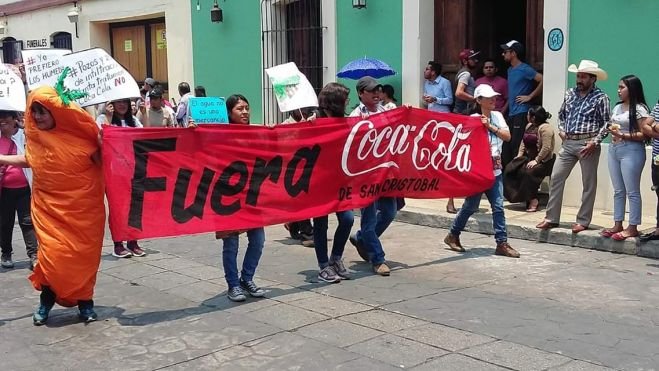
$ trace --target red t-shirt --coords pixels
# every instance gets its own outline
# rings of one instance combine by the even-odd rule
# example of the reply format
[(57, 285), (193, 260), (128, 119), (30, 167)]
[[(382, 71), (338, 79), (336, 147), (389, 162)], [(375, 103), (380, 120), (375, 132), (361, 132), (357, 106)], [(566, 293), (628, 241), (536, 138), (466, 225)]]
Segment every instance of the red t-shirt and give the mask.
[(508, 99), (508, 84), (507, 80), (499, 76), (495, 76), (491, 78), (484, 76), (475, 81), (476, 86), (482, 84), (486, 84), (491, 86), (495, 92), (501, 94), (496, 98), (495, 105), (495, 110), (501, 111), (503, 107)]
[[(26, 178), (22, 168), (14, 166), (7, 166), (3, 177), (0, 183), (3, 188), (21, 188), (28, 187), (29, 185), (27, 178)], [(11, 145), (13, 142), (10, 138), (0, 137), (0, 154), (16, 155), (16, 147)], [(12, 149), (10, 153), (10, 148)]]

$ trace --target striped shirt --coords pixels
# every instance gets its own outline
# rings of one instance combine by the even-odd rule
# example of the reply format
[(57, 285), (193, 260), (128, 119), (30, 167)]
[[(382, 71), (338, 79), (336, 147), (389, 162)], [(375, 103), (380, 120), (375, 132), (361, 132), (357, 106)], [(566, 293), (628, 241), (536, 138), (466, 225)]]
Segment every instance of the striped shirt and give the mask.
[[(653, 138), (652, 141), (652, 155), (653, 157), (659, 155), (659, 138)], [(657, 102), (657, 103), (654, 107), (651, 113), (651, 115), (654, 119), (655, 122), (659, 123), (659, 102)]]
[(559, 130), (567, 134), (596, 134), (596, 142), (599, 143), (608, 135), (607, 125), (610, 121), (611, 115), (610, 101), (608, 96), (598, 87), (594, 86), (593, 88), (586, 96), (582, 97), (576, 87), (572, 88), (567, 91), (563, 103), (559, 112)]

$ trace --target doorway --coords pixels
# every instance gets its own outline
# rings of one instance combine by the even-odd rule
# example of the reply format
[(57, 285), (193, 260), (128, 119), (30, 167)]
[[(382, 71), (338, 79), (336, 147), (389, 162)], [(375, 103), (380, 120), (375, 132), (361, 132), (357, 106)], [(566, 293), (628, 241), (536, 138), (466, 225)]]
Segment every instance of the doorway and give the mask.
[(111, 44), (111, 54), (134, 78), (141, 85), (146, 77), (152, 77), (161, 84), (166, 94), (168, 90), (168, 67), (166, 33), (164, 18), (153, 19), (131, 22), (114, 23), (110, 24)]
[(435, 0), (435, 39), (434, 52), (435, 60), (440, 62), (444, 67), (444, 74), (451, 82), (455, 73), (461, 67), (457, 56), (461, 50), (467, 47), (481, 51), (481, 60), (490, 57), (496, 60), (501, 75), (505, 76), (507, 68), (501, 55), (500, 45), (514, 39), (524, 44), (526, 49), (525, 61), (537, 70), (541, 72), (543, 68), (543, 12), (544, 0)]

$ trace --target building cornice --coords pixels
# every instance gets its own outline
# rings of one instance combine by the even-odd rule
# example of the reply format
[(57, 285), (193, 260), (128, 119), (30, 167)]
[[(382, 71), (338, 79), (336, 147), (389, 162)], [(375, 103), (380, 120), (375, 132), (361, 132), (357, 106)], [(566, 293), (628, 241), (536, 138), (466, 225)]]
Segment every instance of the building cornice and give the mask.
[(11, 15), (29, 12), (45, 8), (53, 7), (66, 4), (72, 4), (75, 2), (72, 0), (21, 0), (23, 1), (18, 1), (4, 5), (0, 5), (0, 15), (8, 16)]

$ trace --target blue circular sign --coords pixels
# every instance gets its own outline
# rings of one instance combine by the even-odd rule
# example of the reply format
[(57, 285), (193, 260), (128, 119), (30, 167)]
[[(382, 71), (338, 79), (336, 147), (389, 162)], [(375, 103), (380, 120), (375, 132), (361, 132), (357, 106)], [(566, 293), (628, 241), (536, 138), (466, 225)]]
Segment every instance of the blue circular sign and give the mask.
[(563, 48), (564, 40), (564, 36), (563, 31), (559, 28), (554, 28), (549, 31), (547, 40), (548, 46), (551, 51), (558, 51)]

